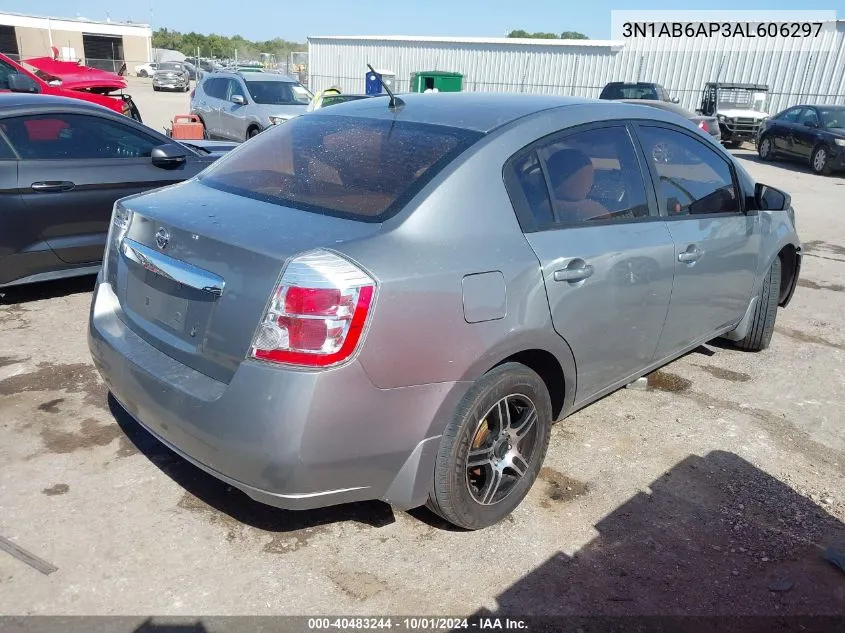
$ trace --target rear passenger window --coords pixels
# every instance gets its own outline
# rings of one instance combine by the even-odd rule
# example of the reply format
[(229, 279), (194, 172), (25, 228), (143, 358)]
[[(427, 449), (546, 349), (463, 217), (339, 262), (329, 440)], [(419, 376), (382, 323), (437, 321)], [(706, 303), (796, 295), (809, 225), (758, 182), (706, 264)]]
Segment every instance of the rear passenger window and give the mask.
[(651, 163), (657, 182), (658, 202), (670, 216), (741, 212), (738, 193), (729, 164), (726, 160), (704, 144), (683, 133), (659, 127), (640, 126), (639, 130), (647, 158)]
[(218, 78), (209, 78), (204, 85), (204, 92), (211, 97), (221, 99), (226, 99), (226, 94), (228, 83), (226, 79)]
[(512, 201), (518, 208), (527, 209), (533, 219), (536, 228), (549, 228), (607, 221), (625, 221), (648, 217), (649, 211), (642, 172), (630, 137), (624, 125), (586, 130), (571, 134), (540, 145), (527, 155), (520, 156), (512, 163), (508, 186)]
[[(13, 160), (16, 158), (13, 152), (4, 139), (0, 136), (0, 160)], [(2, 124), (0, 124), (0, 129), (2, 129)]]

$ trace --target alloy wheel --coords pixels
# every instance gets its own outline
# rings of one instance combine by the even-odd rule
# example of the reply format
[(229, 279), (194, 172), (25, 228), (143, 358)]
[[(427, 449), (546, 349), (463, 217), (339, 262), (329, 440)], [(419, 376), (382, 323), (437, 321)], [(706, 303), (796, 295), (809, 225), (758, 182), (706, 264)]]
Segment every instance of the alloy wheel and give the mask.
[(813, 166), (816, 172), (820, 173), (824, 171), (826, 164), (827, 159), (826, 154), (826, 150), (823, 148), (819, 148), (816, 153), (813, 159)]
[(505, 499), (529, 470), (539, 443), (537, 439), (537, 411), (534, 403), (524, 395), (512, 394), (501, 399), (487, 411), (476, 427), (466, 459), (466, 485), (473, 499), (481, 505), (495, 505)]

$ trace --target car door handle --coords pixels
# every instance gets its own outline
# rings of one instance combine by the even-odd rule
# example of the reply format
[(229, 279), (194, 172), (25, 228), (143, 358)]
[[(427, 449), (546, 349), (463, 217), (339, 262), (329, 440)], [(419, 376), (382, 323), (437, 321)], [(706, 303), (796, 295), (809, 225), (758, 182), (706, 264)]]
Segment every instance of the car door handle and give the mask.
[(594, 272), (594, 267), (589, 264), (582, 264), (584, 265), (573, 267), (569, 267), (555, 271), (553, 277), (555, 281), (567, 281), (571, 282), (584, 280), (590, 277)]
[(700, 259), (703, 255), (704, 251), (695, 247), (687, 250), (678, 254), (678, 261), (684, 263), (694, 263)]
[(39, 181), (31, 184), (31, 189), (40, 192), (63, 192), (71, 190), (75, 187), (75, 183), (67, 181)]

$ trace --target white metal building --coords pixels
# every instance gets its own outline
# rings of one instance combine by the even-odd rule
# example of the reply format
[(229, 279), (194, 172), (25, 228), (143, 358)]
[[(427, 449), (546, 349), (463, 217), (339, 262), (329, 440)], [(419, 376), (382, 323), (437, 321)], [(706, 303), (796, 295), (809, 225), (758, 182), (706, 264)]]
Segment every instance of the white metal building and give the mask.
[(106, 21), (96, 21), (79, 18), (61, 18), (5, 13), (0, 13), (0, 52), (13, 57), (25, 59), (35, 57), (50, 56), (52, 47), (57, 50), (61, 59), (71, 61), (82, 60), (88, 65), (114, 71), (119, 70), (124, 61), (129, 66), (150, 60), (152, 32), (149, 25)]
[(835, 28), (825, 29), (817, 39), (783, 41), (782, 51), (771, 40), (718, 38), (696, 40), (693, 44), (647, 38), (633, 38), (625, 41), (379, 36), (329, 36), (309, 37), (309, 86), (316, 91), (336, 84), (348, 92), (364, 92), (367, 63), (396, 73), (395, 85), (398, 91), (408, 91), (411, 72), (436, 70), (464, 74), (464, 90), (541, 93), (597, 97), (602, 87), (610, 81), (653, 81), (661, 84), (687, 108), (697, 107), (706, 81), (724, 81), (767, 84), (770, 88), (769, 111), (774, 112), (798, 102), (845, 103), (845, 21), (836, 21)]

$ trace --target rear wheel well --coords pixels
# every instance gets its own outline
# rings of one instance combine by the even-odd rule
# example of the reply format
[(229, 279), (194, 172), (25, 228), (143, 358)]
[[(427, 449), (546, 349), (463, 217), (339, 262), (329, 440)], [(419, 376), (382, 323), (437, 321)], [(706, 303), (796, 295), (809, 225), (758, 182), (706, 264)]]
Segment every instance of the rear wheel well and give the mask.
[(246, 134), (248, 139), (253, 131), (260, 133), (261, 131), (261, 127), (257, 124), (252, 123), (248, 126)]
[(566, 386), (564, 372), (556, 357), (547, 351), (538, 349), (533, 349), (520, 352), (502, 360), (497, 366), (510, 362), (515, 362), (525, 365), (539, 375), (546, 385), (550, 398), (552, 406), (553, 420), (557, 420), (561, 413), (565, 398), (565, 390)]
[(793, 245), (789, 244), (782, 248), (778, 255), (781, 261), (781, 278), (778, 303), (783, 304), (787, 297), (793, 285), (795, 276), (797, 272), (797, 259), (796, 250)]

